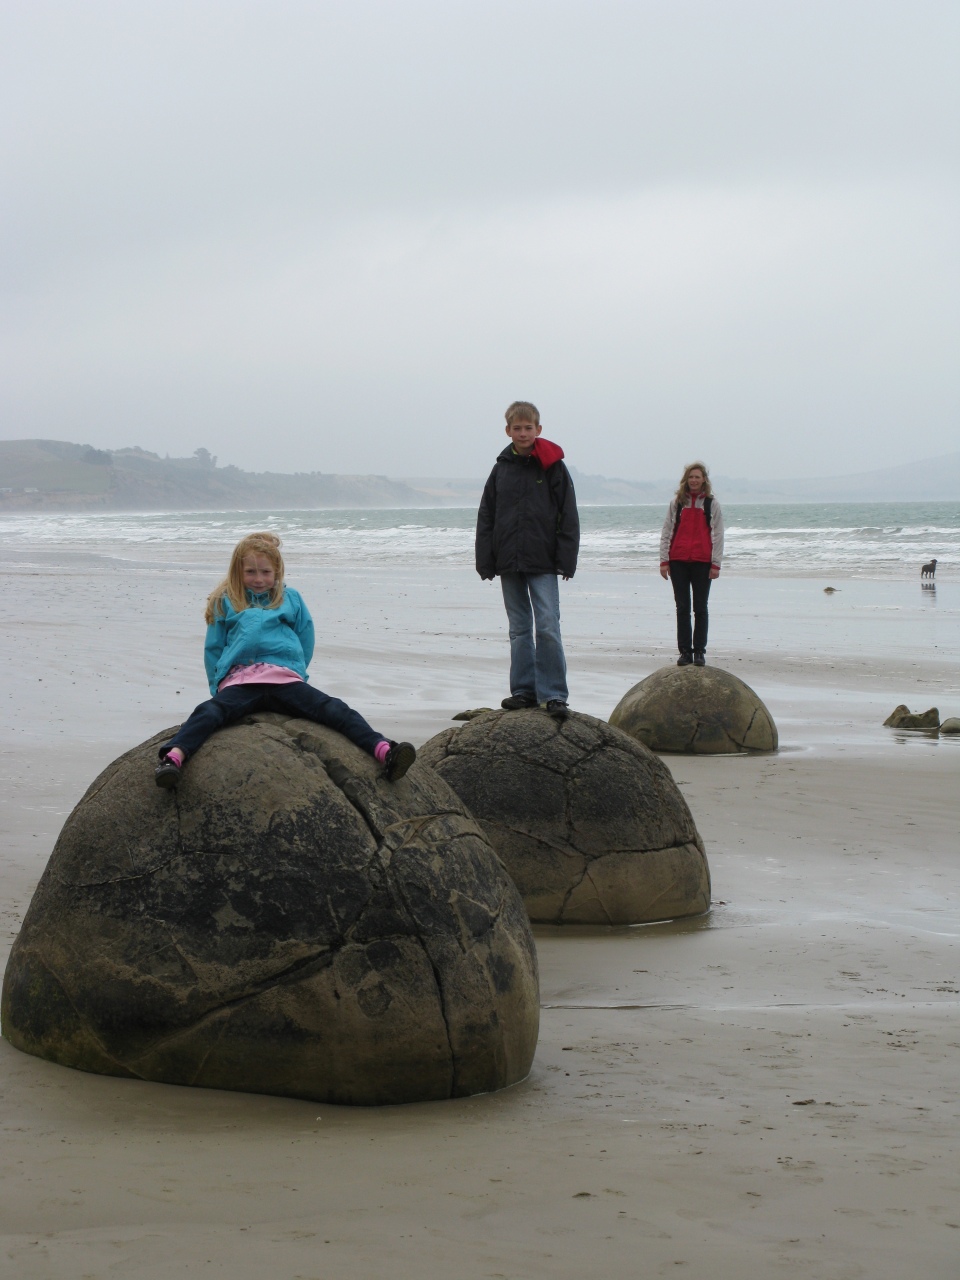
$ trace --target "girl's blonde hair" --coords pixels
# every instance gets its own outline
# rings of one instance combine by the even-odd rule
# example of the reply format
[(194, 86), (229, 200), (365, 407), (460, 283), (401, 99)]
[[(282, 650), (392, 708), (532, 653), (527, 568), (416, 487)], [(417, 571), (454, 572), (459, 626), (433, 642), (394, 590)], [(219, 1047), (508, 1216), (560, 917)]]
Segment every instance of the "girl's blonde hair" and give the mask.
[(284, 564), (280, 551), (281, 541), (278, 535), (268, 531), (249, 533), (234, 547), (226, 577), (208, 596), (204, 618), (209, 626), (226, 613), (223, 604), (224, 598), (228, 599), (234, 610), (239, 612), (249, 607), (243, 577), (243, 560), (248, 554), (262, 555), (269, 560), (274, 571), (275, 580), (269, 594), (268, 608), (276, 608), (283, 601), (284, 573)]
[(683, 504), (690, 495), (687, 484), (690, 473), (696, 469), (702, 470), (704, 478), (704, 483), (698, 496), (712, 496), (712, 489), (708, 471), (704, 463), (697, 460), (686, 465), (678, 488), (675, 497), (678, 504)]

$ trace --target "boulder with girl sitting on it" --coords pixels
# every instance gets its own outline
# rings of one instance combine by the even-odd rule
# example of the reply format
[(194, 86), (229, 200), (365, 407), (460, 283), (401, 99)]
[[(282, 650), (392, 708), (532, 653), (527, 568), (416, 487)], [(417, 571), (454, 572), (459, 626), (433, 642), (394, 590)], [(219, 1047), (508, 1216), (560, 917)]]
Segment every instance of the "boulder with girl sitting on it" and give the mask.
[(2, 1017), (5, 1038), (23, 1051), (91, 1072), (179, 1084), (269, 1093), (336, 1103), (383, 1104), (447, 1098), (499, 1089), (527, 1076), (538, 1036), (539, 998), (536, 952), (522, 900), (478, 826), (448, 785), (419, 763), (398, 783), (388, 784), (373, 759), (329, 728), (276, 714), (259, 714), (212, 737), (194, 756), (177, 792), (159, 791), (152, 778), (160, 734), (116, 760), (93, 783), (64, 826), (13, 948), (4, 979)]

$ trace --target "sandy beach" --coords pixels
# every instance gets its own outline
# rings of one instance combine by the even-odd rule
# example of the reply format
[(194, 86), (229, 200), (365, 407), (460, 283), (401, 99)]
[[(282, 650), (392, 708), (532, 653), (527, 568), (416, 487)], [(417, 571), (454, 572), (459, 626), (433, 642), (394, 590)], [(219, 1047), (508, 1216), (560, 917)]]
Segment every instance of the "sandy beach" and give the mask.
[[(781, 751), (769, 757), (667, 758), (706, 844), (713, 877), (714, 909), (704, 918), (632, 929), (537, 929), (543, 1021), (534, 1069), (527, 1081), (496, 1095), (399, 1108), (357, 1109), (93, 1077), (26, 1056), (0, 1041), (3, 1108), (0, 1274), (25, 1280), (196, 1277), (377, 1280), (381, 1277), (681, 1277), (803, 1276), (805, 1280), (955, 1278), (960, 1254), (960, 874), (958, 868), (960, 740), (894, 733), (880, 724), (898, 702), (960, 716), (956, 644), (960, 583), (948, 578), (923, 596), (916, 582), (833, 578), (722, 577), (712, 598), (710, 660), (742, 677), (762, 695), (780, 728)], [(65, 817), (96, 773), (120, 752), (181, 718), (206, 694), (200, 657), (202, 599), (223, 570), (220, 559), (130, 559), (43, 550), (13, 554), (11, 606), (0, 621), (3, 858), (0, 897), (4, 959)], [(507, 644), (499, 592), (459, 569), (298, 568), (292, 554), (290, 581), (305, 593), (319, 625), (312, 680), (352, 702), (383, 732), (423, 742), (466, 706), (496, 705), (506, 692)], [(605, 718), (629, 686), (673, 658), (670, 589), (655, 576), (586, 570), (563, 589), (563, 614), (574, 708)]]

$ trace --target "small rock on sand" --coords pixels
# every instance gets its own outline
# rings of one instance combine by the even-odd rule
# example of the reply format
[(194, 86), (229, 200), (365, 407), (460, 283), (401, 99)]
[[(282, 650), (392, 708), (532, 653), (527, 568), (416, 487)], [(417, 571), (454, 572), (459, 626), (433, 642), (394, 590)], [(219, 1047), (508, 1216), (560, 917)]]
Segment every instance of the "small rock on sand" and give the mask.
[(884, 726), (899, 729), (937, 729), (940, 724), (938, 708), (933, 707), (924, 712), (912, 713), (905, 704), (899, 704), (884, 722)]

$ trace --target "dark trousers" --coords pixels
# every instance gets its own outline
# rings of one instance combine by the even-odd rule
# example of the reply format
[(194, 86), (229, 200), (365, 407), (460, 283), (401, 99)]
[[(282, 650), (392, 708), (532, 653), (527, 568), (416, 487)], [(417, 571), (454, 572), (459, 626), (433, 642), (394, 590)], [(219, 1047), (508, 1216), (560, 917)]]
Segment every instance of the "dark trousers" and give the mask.
[(215, 732), (256, 711), (275, 711), (316, 722), (336, 730), (369, 754), (383, 738), (359, 714), (342, 701), (326, 694), (304, 682), (279, 684), (252, 683), (229, 686), (197, 706), (172, 740), (159, 749), (161, 758), (173, 747), (179, 747), (188, 758)]
[[(678, 648), (681, 654), (706, 650), (708, 630), (708, 599), (711, 582), (709, 575), (711, 566), (708, 562), (671, 560), (668, 565), (676, 604)], [(691, 633), (691, 594), (695, 622)]]

